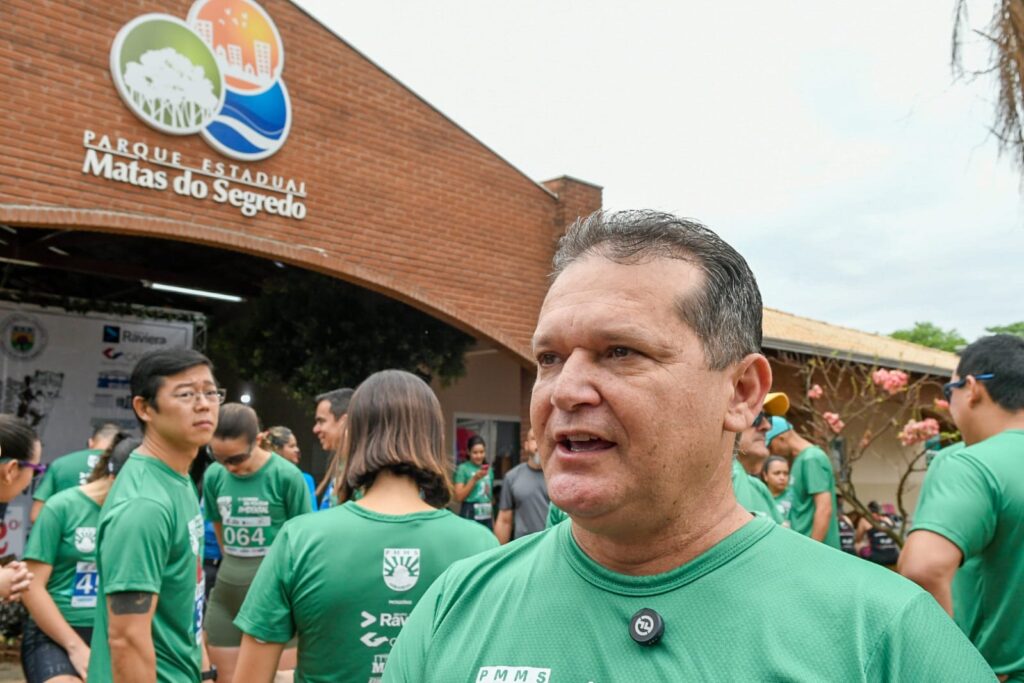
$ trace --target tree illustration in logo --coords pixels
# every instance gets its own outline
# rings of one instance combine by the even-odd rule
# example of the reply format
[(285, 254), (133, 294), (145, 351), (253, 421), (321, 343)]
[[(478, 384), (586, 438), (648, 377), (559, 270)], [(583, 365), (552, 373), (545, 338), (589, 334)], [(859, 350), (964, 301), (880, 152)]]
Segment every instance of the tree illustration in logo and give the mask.
[(183, 21), (169, 15), (149, 14), (137, 18), (125, 26), (115, 39), (111, 54), (112, 73), (122, 98), (135, 114), (162, 132), (178, 135), (192, 134), (201, 131), (217, 115), (223, 103), (225, 90), (223, 76), (212, 51)]

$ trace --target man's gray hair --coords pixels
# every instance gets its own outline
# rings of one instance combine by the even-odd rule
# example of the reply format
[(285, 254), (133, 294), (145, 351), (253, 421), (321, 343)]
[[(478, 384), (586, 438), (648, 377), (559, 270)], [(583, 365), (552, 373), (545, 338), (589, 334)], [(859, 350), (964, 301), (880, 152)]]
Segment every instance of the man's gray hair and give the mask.
[(682, 259), (699, 268), (704, 277), (700, 291), (679, 298), (676, 302), (677, 311), (683, 322), (693, 329), (700, 340), (710, 369), (721, 370), (749, 354), (760, 352), (762, 337), (762, 299), (754, 276), (744, 258), (714, 232), (698, 222), (655, 211), (633, 210), (616, 212), (596, 212), (575, 222), (560, 240), (553, 261), (553, 280), (575, 261), (591, 255), (597, 255), (619, 264), (637, 265), (658, 258)]

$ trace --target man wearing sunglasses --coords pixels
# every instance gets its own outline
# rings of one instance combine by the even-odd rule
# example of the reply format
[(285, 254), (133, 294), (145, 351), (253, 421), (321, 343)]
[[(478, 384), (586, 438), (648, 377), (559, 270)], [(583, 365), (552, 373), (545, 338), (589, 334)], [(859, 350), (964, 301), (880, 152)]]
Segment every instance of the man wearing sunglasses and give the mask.
[(784, 521), (778, 511), (773, 497), (764, 482), (758, 477), (765, 460), (770, 453), (765, 443), (765, 434), (771, 429), (771, 416), (782, 415), (789, 409), (788, 395), (780, 392), (767, 393), (761, 410), (755, 418), (751, 426), (740, 433), (737, 443), (736, 454), (732, 463), (732, 481), (734, 493), (739, 504), (754, 515), (766, 517), (781, 525)]
[(965, 348), (951, 381), (943, 389), (950, 403), (950, 412), (963, 438), (964, 448), (935, 457), (926, 475), (911, 532), (900, 558), (899, 571), (925, 588), (954, 618), (1002, 680), (1024, 680), (1024, 553), (1024, 348), (1023, 338), (1002, 334), (982, 338)]
[(199, 449), (212, 440), (224, 394), (215, 383), (209, 359), (194, 350), (173, 349), (150, 352), (138, 360), (131, 377), (132, 404), (143, 431), (143, 442), (123, 466), (102, 509), (97, 536), (97, 566), (100, 580), (88, 675), (92, 681), (198, 681), (201, 677), (201, 627), (205, 595), (202, 566), (203, 520), (195, 487), (188, 473)]

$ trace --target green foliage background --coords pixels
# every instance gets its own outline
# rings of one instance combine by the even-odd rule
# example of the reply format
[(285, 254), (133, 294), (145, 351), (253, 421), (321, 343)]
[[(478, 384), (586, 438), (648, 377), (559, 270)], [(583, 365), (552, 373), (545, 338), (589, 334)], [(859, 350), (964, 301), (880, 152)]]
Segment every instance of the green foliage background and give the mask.
[(343, 386), (354, 387), (374, 371), (391, 368), (410, 370), (428, 381), (435, 377), (445, 384), (465, 374), (464, 353), (474, 342), (472, 337), (415, 308), (342, 281), (306, 271), (289, 270), (264, 281), (262, 295), (233, 310), (229, 319), (218, 318), (211, 326), (210, 355), (218, 365), (231, 364), (240, 376), (264, 384), (281, 384), (289, 395), (303, 402), (324, 391)]

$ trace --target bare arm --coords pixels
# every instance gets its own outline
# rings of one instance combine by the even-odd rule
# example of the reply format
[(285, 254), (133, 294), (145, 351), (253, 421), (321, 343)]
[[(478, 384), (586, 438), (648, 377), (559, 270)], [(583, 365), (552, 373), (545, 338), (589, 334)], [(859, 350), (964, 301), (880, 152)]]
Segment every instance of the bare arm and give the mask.
[(243, 633), (241, 646), (233, 680), (257, 683), (271, 683), (275, 678), (279, 661), (285, 645), (284, 643), (263, 642)]
[(500, 544), (507, 544), (511, 538), (513, 518), (513, 510), (500, 510), (494, 525), (494, 532)]
[(124, 592), (107, 595), (108, 622), (108, 637), (112, 672), (115, 683), (156, 683), (156, 657), (152, 637), (152, 622), (158, 599), (155, 594), (143, 592)]
[(813, 495), (815, 508), (810, 537), (823, 543), (828, 532), (833, 508), (831, 493), (827, 491), (824, 491)]
[(952, 580), (963, 559), (963, 554), (958, 546), (940, 534), (925, 530), (917, 530), (910, 534), (900, 555), (897, 567), (900, 574), (918, 584), (930, 593), (949, 615), (953, 616), (951, 589)]
[(47, 584), (52, 573), (52, 565), (29, 560), (26, 563), (33, 575), (29, 590), (22, 597), (23, 603), (40, 629), (49, 637), (68, 652), (69, 659), (83, 681), (87, 673), (90, 651), (89, 644), (85, 643), (67, 622), (47, 590)]
[(34, 500), (31, 507), (30, 514), (30, 521), (34, 523), (36, 520), (44, 504), (44, 501)]

